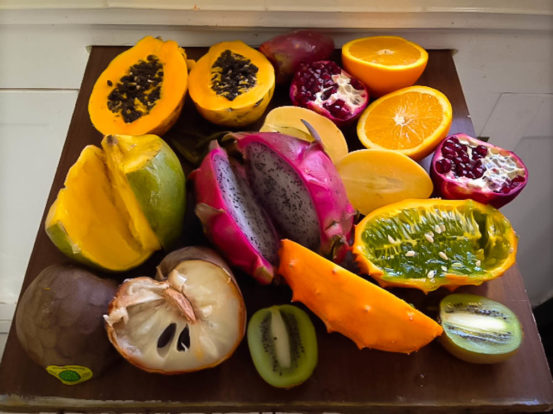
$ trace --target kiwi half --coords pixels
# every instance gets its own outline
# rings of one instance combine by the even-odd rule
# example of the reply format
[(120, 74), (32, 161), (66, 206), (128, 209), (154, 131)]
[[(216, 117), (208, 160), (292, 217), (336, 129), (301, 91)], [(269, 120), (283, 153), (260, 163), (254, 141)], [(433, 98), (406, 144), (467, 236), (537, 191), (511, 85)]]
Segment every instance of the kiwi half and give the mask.
[(299, 385), (309, 378), (317, 364), (318, 358), (318, 349), (315, 329), (307, 313), (298, 307), (291, 305), (278, 305), (258, 310), (250, 319), (247, 330), (247, 339), (250, 352), (255, 368), (263, 379), (272, 386), (280, 388), (289, 388)]
[(470, 294), (451, 294), (442, 299), (440, 306), (440, 322), (444, 330), (443, 334), (440, 338), (442, 344), (450, 353), (462, 360), (473, 363), (488, 364), (497, 363), (505, 360), (515, 353), (521, 345), (523, 335), (520, 323), (515, 314), (508, 308), (500, 303), (484, 297)]

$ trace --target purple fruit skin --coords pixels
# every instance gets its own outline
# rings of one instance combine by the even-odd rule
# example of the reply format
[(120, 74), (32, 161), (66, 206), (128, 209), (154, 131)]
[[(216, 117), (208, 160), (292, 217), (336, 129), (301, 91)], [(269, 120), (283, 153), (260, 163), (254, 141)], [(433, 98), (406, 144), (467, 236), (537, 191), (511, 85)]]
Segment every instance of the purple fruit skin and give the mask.
[(243, 135), (238, 139), (237, 147), (244, 156), (247, 152), (247, 146), (253, 143), (259, 143), (265, 145), (287, 162), (297, 173), (311, 196), (319, 220), (320, 240), (320, 247), (318, 253), (340, 263), (345, 257), (349, 249), (349, 242), (353, 228), (353, 223), (355, 211), (347, 197), (344, 185), (340, 178), (334, 165), (322, 148), (321, 144), (315, 141), (311, 143), (286, 135), (274, 132), (259, 132)]
[(319, 32), (310, 30), (299, 30), (277, 36), (261, 44), (259, 49), (271, 62), (275, 68), (276, 76), (276, 83), (282, 84), (288, 82), (298, 67), (301, 62), (311, 62), (319, 60), (325, 60), (329, 58), (334, 50), (334, 42), (332, 38)]
[[(228, 206), (223, 197), (216, 175), (215, 159), (219, 157), (228, 160), (228, 156), (224, 150), (217, 145), (205, 156), (199, 168), (193, 171), (190, 176), (194, 186), (196, 201), (196, 214), (202, 223), (206, 235), (228, 261), (232, 265), (241, 269), (262, 284), (268, 284), (272, 282), (275, 272), (274, 267), (249, 240), (229, 211)], [(269, 221), (274, 238), (278, 240), (277, 232)]]
[(520, 185), (512, 190), (508, 193), (497, 193), (490, 190), (480, 190), (466, 186), (458, 181), (438, 172), (436, 168), (436, 163), (443, 158), (442, 151), (443, 146), (447, 139), (451, 137), (457, 137), (470, 142), (474, 145), (483, 145), (487, 147), (496, 147), (492, 145), (465, 134), (460, 133), (446, 137), (438, 146), (433, 154), (430, 170), (430, 175), (436, 189), (443, 198), (448, 199), (472, 199), (481, 203), (490, 205), (498, 209), (513, 200), (523, 189), (526, 185), (528, 180), (528, 172), (527, 168), (520, 158), (514, 153), (510, 151), (504, 150), (502, 151), (509, 152), (525, 170), (525, 181)]

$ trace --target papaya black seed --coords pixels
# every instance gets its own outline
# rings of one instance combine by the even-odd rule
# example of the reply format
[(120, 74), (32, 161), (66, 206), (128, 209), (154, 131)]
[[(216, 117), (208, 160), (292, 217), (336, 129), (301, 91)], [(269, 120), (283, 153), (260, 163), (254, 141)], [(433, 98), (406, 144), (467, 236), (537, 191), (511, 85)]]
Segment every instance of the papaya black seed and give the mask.
[(172, 339), (175, 333), (176, 329), (176, 324), (174, 323), (169, 324), (158, 338), (157, 346), (158, 348), (162, 348), (166, 346)]
[(224, 50), (211, 67), (212, 74), (211, 79), (212, 83), (210, 88), (218, 95), (220, 95), (231, 101), (251, 88), (256, 84), (258, 68), (248, 59), (242, 55), (234, 53), (229, 50)]
[[(163, 66), (156, 56), (148, 55), (147, 61), (141, 60), (137, 63), (129, 68), (129, 73), (122, 77), (108, 96), (107, 107), (114, 113), (120, 113), (123, 119), (127, 123), (131, 123), (150, 112), (157, 102), (161, 97), (161, 84), (163, 80)], [(109, 87), (113, 85), (112, 80), (107, 81)], [(136, 103), (137, 99), (142, 105)]]

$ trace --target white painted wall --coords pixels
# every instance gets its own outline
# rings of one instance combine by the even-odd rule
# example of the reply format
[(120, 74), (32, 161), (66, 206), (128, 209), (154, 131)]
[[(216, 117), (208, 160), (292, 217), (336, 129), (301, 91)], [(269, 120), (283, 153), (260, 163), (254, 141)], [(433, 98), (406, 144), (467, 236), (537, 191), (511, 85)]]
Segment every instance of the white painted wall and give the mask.
[(553, 2), (546, 0), (526, 1), (523, 7), (513, 0), (483, 2), (468, 0), (454, 2), (433, 0), (399, 1), (392, 6), (383, 6), (380, 1), (310, 1), (299, 3), (292, 1), (241, 1), (236, 4), (224, 1), (195, 2), (187, 1), (83, 1), (78, 9), (69, 1), (52, 1), (40, 4), (40, 11), (36, 1), (17, 1), (0, 0), (0, 301), (10, 309), (17, 297), (38, 226), (66, 133), (88, 56), (87, 45), (130, 45), (146, 34), (177, 40), (182, 45), (205, 46), (224, 39), (237, 38), (255, 45), (291, 27), (321, 27), (335, 38), (337, 45), (357, 37), (382, 33), (399, 34), (429, 48), (451, 48), (457, 51), (454, 57), (477, 134), (490, 136), (493, 143), (518, 151), (529, 167), (531, 178), (529, 184), (520, 197), (504, 209), (520, 236), (519, 262), (532, 302), (537, 304), (553, 295), (552, 233), (553, 189), (551, 159), (553, 155), (552, 105), (553, 93)]

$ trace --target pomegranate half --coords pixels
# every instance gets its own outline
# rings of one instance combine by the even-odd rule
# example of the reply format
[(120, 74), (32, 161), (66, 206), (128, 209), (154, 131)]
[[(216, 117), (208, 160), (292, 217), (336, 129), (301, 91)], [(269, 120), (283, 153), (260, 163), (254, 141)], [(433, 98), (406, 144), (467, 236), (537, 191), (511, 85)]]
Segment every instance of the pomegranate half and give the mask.
[(290, 98), (293, 104), (310, 109), (330, 119), (339, 127), (349, 123), (358, 117), (368, 104), (369, 94), (364, 84), (347, 73), (334, 62), (322, 60), (310, 63), (303, 63), (295, 74), (290, 87)]
[(524, 188), (528, 180), (528, 171), (526, 166), (516, 154), (512, 152), (477, 139), (465, 134), (456, 134), (448, 137), (442, 141), (435, 151), (431, 165), (431, 176), (436, 190), (443, 197), (449, 199), (466, 199), (470, 198), (482, 203), (491, 205), (498, 208), (513, 200)]

